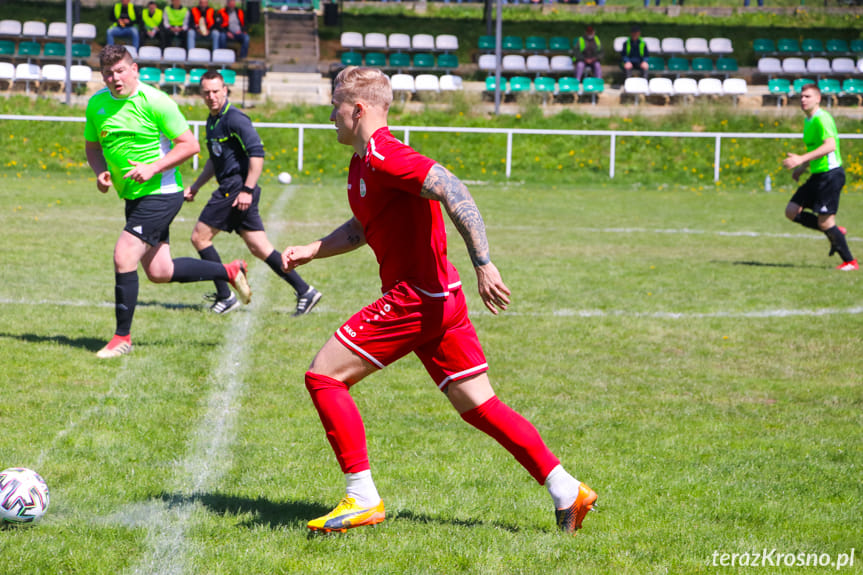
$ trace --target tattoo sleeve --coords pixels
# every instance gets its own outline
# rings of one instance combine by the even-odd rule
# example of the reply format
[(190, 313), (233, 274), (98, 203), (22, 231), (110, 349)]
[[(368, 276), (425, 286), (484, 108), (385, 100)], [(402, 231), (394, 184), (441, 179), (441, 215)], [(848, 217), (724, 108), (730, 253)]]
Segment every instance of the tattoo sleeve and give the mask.
[(436, 200), (441, 202), (465, 242), (471, 261), (475, 267), (487, 264), (491, 261), (484, 222), (476, 204), (469, 191), (460, 180), (440, 164), (435, 164), (429, 172), (424, 183), (421, 197)]

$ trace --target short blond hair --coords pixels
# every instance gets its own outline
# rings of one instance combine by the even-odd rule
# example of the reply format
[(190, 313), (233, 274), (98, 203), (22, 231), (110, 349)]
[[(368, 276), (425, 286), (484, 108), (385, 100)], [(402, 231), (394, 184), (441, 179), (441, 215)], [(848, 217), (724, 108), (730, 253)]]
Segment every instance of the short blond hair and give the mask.
[(350, 66), (342, 70), (337, 76), (334, 83), (334, 95), (344, 101), (352, 103), (361, 100), (365, 101), (374, 106), (380, 107), (384, 110), (388, 110), (393, 98), (393, 94), (389, 78), (377, 68)]

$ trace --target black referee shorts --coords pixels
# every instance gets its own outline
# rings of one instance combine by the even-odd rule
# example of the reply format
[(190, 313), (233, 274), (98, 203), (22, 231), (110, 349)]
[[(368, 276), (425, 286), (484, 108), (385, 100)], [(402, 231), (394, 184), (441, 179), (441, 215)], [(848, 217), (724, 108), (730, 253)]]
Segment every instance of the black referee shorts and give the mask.
[(248, 210), (242, 211), (232, 206), (238, 195), (242, 190), (244, 183), (243, 179), (238, 175), (226, 179), (213, 194), (199, 216), (198, 220), (216, 229), (227, 232), (246, 230), (251, 231), (264, 231), (264, 226), (258, 208), (261, 191), (260, 186), (255, 186), (252, 202)]
[(812, 174), (797, 190), (790, 201), (805, 208), (809, 209), (819, 215), (835, 215), (838, 211), (840, 195), (846, 179), (844, 168), (841, 166), (825, 172)]

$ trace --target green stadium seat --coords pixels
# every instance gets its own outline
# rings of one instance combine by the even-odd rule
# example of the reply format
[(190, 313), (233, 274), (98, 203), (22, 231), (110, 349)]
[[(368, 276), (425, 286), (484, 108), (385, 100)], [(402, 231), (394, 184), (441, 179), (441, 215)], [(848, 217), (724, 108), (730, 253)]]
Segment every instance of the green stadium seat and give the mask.
[(852, 97), (856, 98), (858, 106), (863, 104), (863, 79), (850, 78), (852, 79), (847, 79), (842, 83), (841, 96), (846, 97)]
[(140, 67), (139, 70), (139, 80), (147, 84), (158, 86), (161, 81), (161, 72), (158, 68), (152, 67)]
[(677, 74), (685, 73), (689, 72), (689, 61), (684, 58), (676, 57), (672, 57), (668, 59), (667, 64), (668, 71), (673, 72)]
[(604, 92), (604, 81), (600, 78), (584, 78), (582, 85), (582, 94), (590, 94), (592, 102), (595, 106), (597, 94)]
[(389, 55), (389, 67), (399, 70), (406, 69), (410, 67), (410, 58), (409, 54), (403, 53), (395, 53)]
[(665, 72), (665, 61), (662, 57), (652, 56), (648, 56), (648, 62), (649, 72)]
[(794, 94), (800, 94), (804, 85), (816, 83), (814, 80), (810, 79), (803, 78), (799, 78), (794, 80), (792, 85)]
[(5, 56), (10, 57), (14, 55), (15, 51), (15, 45), (13, 41), (9, 40), (0, 40), (0, 56)]
[(525, 49), (527, 52), (538, 53), (544, 52), (548, 50), (547, 42), (545, 38), (541, 36), (530, 36), (526, 38), (525, 45)]
[(448, 71), (457, 69), (459, 65), (458, 58), (456, 54), (444, 53), (446, 54), (440, 54), (437, 59), (437, 67), (440, 69), (447, 70)]
[(577, 94), (579, 90), (579, 83), (575, 78), (571, 77), (562, 77), (558, 80), (557, 89), (559, 94)]
[(413, 56), (412, 64), (414, 68), (430, 69), (435, 67), (435, 60), (433, 55), (429, 53), (418, 53)]
[(18, 57), (24, 59), (25, 57), (28, 61), (32, 58), (38, 58), (41, 53), (41, 46), (38, 42), (30, 41), (23, 41), (18, 44)]
[(72, 44), (72, 58), (80, 61), (85, 59), (89, 59), (92, 53), (90, 44)]
[(863, 39), (855, 39), (850, 41), (849, 46), (849, 50), (854, 53), (863, 54)]
[(362, 66), (362, 54), (357, 52), (345, 52), (341, 54), (341, 64), (345, 66)]
[(849, 45), (847, 41), (843, 39), (831, 39), (826, 42), (826, 50), (828, 54), (833, 55), (838, 55), (845, 54), (850, 52)]
[(502, 40), (502, 51), (516, 51), (521, 52), (524, 48), (524, 46), (522, 38), (518, 36), (504, 36)]
[(774, 42), (772, 39), (764, 38), (758, 38), (753, 41), (753, 49), (756, 55), (756, 56), (760, 56), (776, 52), (776, 47)]
[(783, 102), (787, 100), (791, 93), (791, 85), (789, 80), (783, 78), (779, 79), (775, 78), (768, 81), (768, 90), (769, 94), (777, 98), (777, 107), (781, 106)]
[(224, 81), (227, 86), (231, 86), (235, 85), (236, 81), (236, 71), (229, 69), (225, 68), (220, 70), (219, 71), (223, 77)]
[(824, 52), (824, 46), (823, 42), (819, 39), (809, 38), (805, 38), (801, 44), (801, 51), (807, 54), (820, 54)]
[(66, 53), (65, 44), (53, 42), (44, 44), (43, 55), (46, 58), (51, 58), (60, 59), (65, 57)]
[(495, 44), (495, 36), (491, 35), (481, 35), (478, 40), (478, 49), (483, 52), (487, 52), (494, 51), (496, 47)]
[(796, 39), (784, 38), (778, 40), (777, 45), (777, 51), (781, 54), (786, 55), (791, 54), (800, 53), (800, 44)]
[(536, 92), (545, 93), (553, 93), (555, 90), (555, 82), (553, 78), (543, 77), (538, 77), (534, 79), (533, 85)]
[(193, 68), (189, 70), (189, 85), (197, 87), (200, 83), (202, 76), (208, 71), (203, 68)]
[(381, 68), (386, 67), (386, 56), (384, 53), (376, 52), (370, 52), (365, 54), (365, 66)]
[(731, 57), (721, 57), (716, 60), (716, 70), (720, 72), (729, 73), (734, 73), (738, 72), (738, 63), (736, 59)]
[(521, 76), (515, 76), (510, 78), (509, 83), (509, 93), (513, 94), (517, 93), (526, 92), (530, 91), (531, 87), (531, 82), (530, 78)]
[(169, 68), (164, 71), (162, 83), (163, 85), (171, 87), (174, 94), (178, 93), (176, 88), (185, 86), (187, 75), (186, 70), (182, 68)]
[(691, 63), (692, 71), (698, 73), (706, 74), (711, 72), (714, 70), (714, 66), (713, 62), (710, 58), (702, 57), (697, 57), (692, 59)]
[(828, 106), (831, 106), (834, 101), (838, 99), (838, 97), (842, 91), (840, 81), (837, 79), (822, 79), (818, 81), (818, 86), (823, 96), (827, 97)]
[(553, 37), (549, 40), (549, 51), (558, 51), (567, 52), (571, 50), (571, 45), (569, 39), (566, 37), (557, 36)]
[[(485, 81), (485, 90), (489, 92), (495, 92), (495, 76), (488, 76)], [(507, 83), (506, 78), (501, 77), (500, 91), (505, 92), (507, 88)]]

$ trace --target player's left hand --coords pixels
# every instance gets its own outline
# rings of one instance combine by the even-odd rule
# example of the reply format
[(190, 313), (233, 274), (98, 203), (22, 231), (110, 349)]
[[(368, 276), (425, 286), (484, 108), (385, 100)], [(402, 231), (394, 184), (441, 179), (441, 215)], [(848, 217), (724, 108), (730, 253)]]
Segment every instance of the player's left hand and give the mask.
[(510, 290), (504, 283), (498, 270), (494, 264), (490, 262), (474, 268), (477, 275), (479, 293), (486, 308), (492, 313), (496, 315), (499, 313), (498, 308), (505, 311), (510, 302)]
[(252, 194), (247, 192), (241, 191), (231, 206), (236, 208), (241, 211), (247, 211), (251, 205), (253, 198)]
[(134, 167), (124, 174), (124, 179), (130, 179), (136, 182), (141, 183), (148, 181), (159, 171), (152, 164), (134, 161), (130, 160), (129, 163)]
[(800, 155), (795, 154), (791, 153), (787, 153), (787, 157), (782, 162), (784, 168), (789, 169), (793, 169), (797, 167), (803, 163)]

